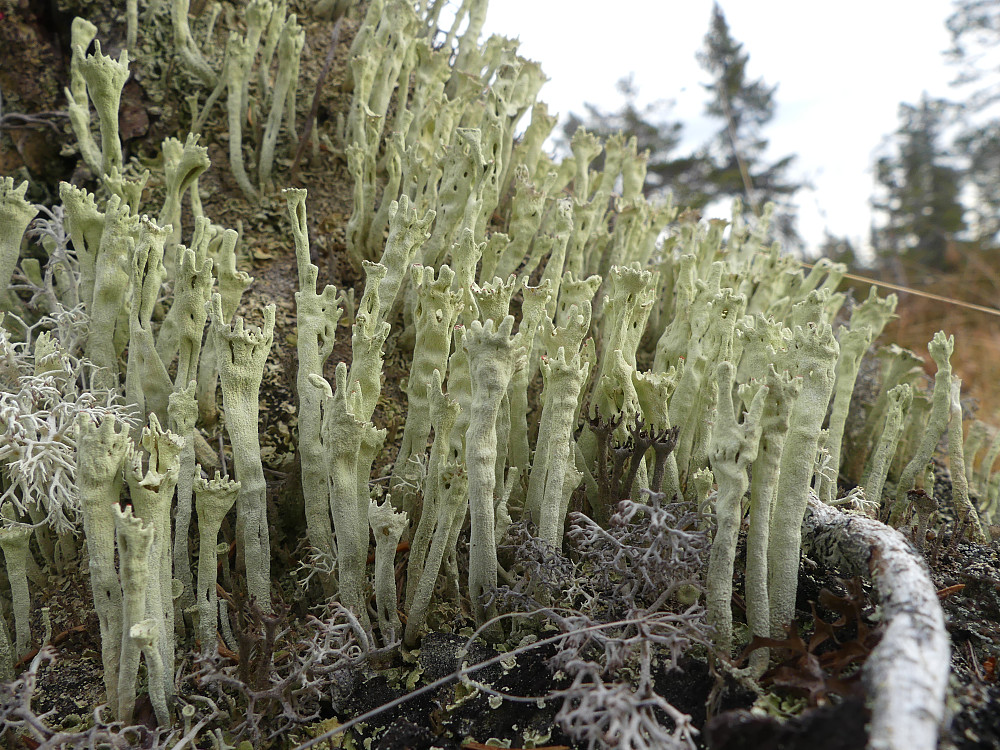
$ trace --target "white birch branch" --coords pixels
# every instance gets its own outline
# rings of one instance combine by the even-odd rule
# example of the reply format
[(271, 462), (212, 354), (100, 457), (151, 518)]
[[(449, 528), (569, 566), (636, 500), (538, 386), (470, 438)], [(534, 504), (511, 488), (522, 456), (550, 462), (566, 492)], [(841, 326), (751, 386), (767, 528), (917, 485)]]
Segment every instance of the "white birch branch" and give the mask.
[(844, 513), (822, 503), (812, 493), (803, 525), (803, 537), (810, 557), (824, 565), (835, 567), (847, 575), (868, 575), (878, 590), (884, 628), (883, 638), (869, 656), (862, 670), (872, 713), (867, 747), (871, 750), (935, 750), (943, 718), (949, 669), (950, 647), (941, 607), (924, 561), (900, 532), (872, 519)]

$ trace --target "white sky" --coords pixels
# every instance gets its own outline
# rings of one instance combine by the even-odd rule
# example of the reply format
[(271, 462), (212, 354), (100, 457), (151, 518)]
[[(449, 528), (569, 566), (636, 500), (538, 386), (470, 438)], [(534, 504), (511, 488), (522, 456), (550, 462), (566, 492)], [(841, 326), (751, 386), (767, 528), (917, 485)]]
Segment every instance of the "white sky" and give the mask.
[[(916, 103), (924, 90), (931, 96), (947, 97), (954, 73), (941, 54), (951, 42), (944, 23), (951, 10), (951, 0), (840, 0), (831, 4), (799, 0), (721, 0), (731, 34), (749, 54), (748, 76), (777, 86), (775, 117), (762, 133), (770, 140), (770, 157), (797, 154), (792, 174), (816, 187), (799, 193), (798, 227), (809, 251), (821, 242), (825, 228), (837, 236), (847, 236), (857, 246), (867, 246), (870, 221), (869, 203), (874, 183), (872, 165), (884, 137), (896, 129), (899, 102)], [(712, 0), (492, 0), (483, 32), (521, 38), (520, 55), (539, 61), (549, 79), (539, 97), (563, 117), (572, 112), (583, 113), (583, 101), (605, 110), (617, 109), (622, 101), (614, 86), (619, 79), (633, 72), (640, 104), (658, 100), (674, 100), (668, 118), (685, 123), (685, 141), (678, 154), (702, 144), (719, 125), (701, 117), (707, 95), (699, 84), (709, 81), (695, 59), (709, 26)]]

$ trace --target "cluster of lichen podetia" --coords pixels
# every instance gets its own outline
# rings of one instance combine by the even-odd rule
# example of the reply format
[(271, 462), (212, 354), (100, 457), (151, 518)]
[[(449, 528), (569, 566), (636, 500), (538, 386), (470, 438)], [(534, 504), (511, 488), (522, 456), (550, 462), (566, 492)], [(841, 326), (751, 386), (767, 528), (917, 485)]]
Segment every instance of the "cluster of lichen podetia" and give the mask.
[[(365, 290), (351, 318), (352, 363), (338, 363), (333, 387), (322, 377), (348, 297), (333, 287), (317, 288), (318, 268), (310, 262), (305, 190), (285, 190), (297, 262), (298, 439), (308, 540), (325, 569), (323, 586), (369, 626), (370, 589), (382, 641), (417, 645), (438, 597), (469, 600), (478, 626), (496, 614), (487, 597), (500, 573), (497, 546), (512, 518), (530, 518), (540, 537), (558, 548), (572, 495), (582, 493), (595, 520), (608, 519), (603, 483), (630, 432), (639, 420), (654, 435), (679, 434), (672, 453), (653, 448), (627, 472), (630, 493), (644, 486), (695, 502), (715, 517), (715, 532), (706, 577), (708, 614), (723, 652), (733, 648), (731, 597), (737, 537), (750, 492), (745, 584), (749, 627), (756, 636), (779, 635), (793, 617), (802, 519), (812, 490), (828, 503), (879, 504), (887, 477), (897, 481), (891, 521), (904, 522), (908, 495), (947, 430), (952, 460), (954, 505), (977, 539), (985, 538), (964, 477), (989, 434), (978, 422), (963, 449), (960, 388), (949, 367), (952, 342), (939, 333), (929, 347), (938, 369), (932, 396), (917, 392), (921, 361), (898, 347), (883, 348), (882, 388), (863, 429), (842, 453), (848, 409), (862, 359), (893, 314), (895, 298), (867, 297), (834, 332), (843, 267), (821, 261), (807, 277), (794, 260), (765, 245), (767, 216), (750, 228), (736, 209), (732, 223), (675, 221), (675, 209), (642, 198), (646, 158), (621, 137), (602, 143), (581, 130), (572, 138), (572, 156), (555, 163), (541, 148), (555, 121), (535, 98), (544, 80), (537, 65), (516, 56), (516, 43), (496, 37), (477, 44), (485, 2), (464, 5), (442, 49), (431, 45), (436, 17), (423, 18), (403, 0), (373, 0), (350, 48), (355, 97), (342, 134), (355, 188), (347, 251), (366, 274)], [(90, 386), (121, 397), (121, 416), (80, 417), (75, 431), (77, 508), (87, 546), (109, 704), (122, 722), (132, 718), (140, 654), (147, 662), (150, 694), (159, 722), (166, 724), (181, 613), (193, 615), (202, 650), (212, 650), (228, 623), (215, 593), (216, 557), (221, 522), (233, 506), (248, 592), (265, 608), (270, 605), (270, 548), (258, 430), (258, 396), (274, 327), (274, 305), (264, 308), (261, 329), (234, 315), (251, 278), (236, 269), (236, 235), (203, 216), (196, 178), (210, 166), (196, 135), (163, 143), (166, 198), (157, 220), (138, 215), (145, 176), (124, 177), (116, 112), (129, 61), (82, 52), (97, 30), (78, 19), (75, 25), (70, 107), (82, 157), (102, 179), (104, 200), (66, 183), (60, 187), (67, 237), (42, 240), (51, 262), (21, 260), (19, 276), (40, 312), (52, 315), (81, 305), (90, 323), (83, 353), (96, 367)], [(27, 649), (29, 537), (49, 563), (54, 509), (36, 507), (12, 478), (17, 456), (0, 448), (0, 487), (7, 492), (0, 537), (13, 599), (15, 644), (0, 622), (0, 677), (12, 677), (12, 662)], [(230, 127), (245, 119), (247, 77), (262, 33), (284, 61), (301, 52), (300, 31), (281, 5), (257, 0), (246, 10), (247, 35), (230, 37), (223, 77), (212, 74), (184, 24), (175, 25), (178, 55), (217, 97), (228, 87)], [(10, 287), (27, 227), (37, 212), (10, 178), (0, 180), (0, 309), (7, 310), (0, 360), (40, 363), (53, 340), (18, 328), (31, 312)], [(412, 351), (406, 421), (395, 465), (378, 462), (387, 433), (371, 421), (381, 390), (385, 341), (395, 325)], [(202, 477), (212, 456), (198, 427), (215, 425), (217, 383), (221, 389), (236, 479)], [(987, 519), (994, 518), (1000, 482), (989, 471), (1000, 450), (998, 434), (973, 476)], [(296, 110), (280, 95), (267, 125), (258, 166), (259, 185), (266, 189), (282, 112)], [(400, 539), (410, 541), (405, 589), (397, 592), (393, 562)], [(230, 164), (244, 192), (255, 197), (234, 131)], [(182, 245), (181, 204), (188, 194), (195, 218), (188, 246)], [(459, 576), (459, 536), (469, 528), (468, 584)], [(193, 509), (199, 522), (197, 572), (192, 572), (189, 533)], [(390, 479), (384, 498), (371, 488), (372, 466)], [(862, 489), (838, 499), (839, 469)], [(276, 89), (292, 90), (288, 61), (278, 64)], [(99, 115), (100, 147), (90, 134), (88, 97)], [(156, 306), (165, 283), (173, 294), (163, 315)], [(529, 397), (539, 372), (544, 385), (538, 404)], [(758, 675), (768, 660), (761, 649), (751, 665)], [(530, 109), (530, 125), (515, 139), (517, 124)], [(583, 419), (597, 420), (598, 429), (575, 432)], [(118, 506), (123, 478), (132, 505)]]

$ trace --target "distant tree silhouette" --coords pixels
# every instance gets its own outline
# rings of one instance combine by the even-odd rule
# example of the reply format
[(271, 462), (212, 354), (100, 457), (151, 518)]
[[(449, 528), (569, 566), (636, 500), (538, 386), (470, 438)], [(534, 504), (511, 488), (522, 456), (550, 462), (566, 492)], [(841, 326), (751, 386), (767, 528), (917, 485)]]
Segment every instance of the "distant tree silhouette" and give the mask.
[(970, 239), (985, 247), (1000, 245), (1000, 120), (993, 120), (987, 123), (966, 129), (956, 142), (957, 149), (966, 156), (965, 181), (974, 189), (969, 203), (970, 219)]
[[(624, 101), (619, 109), (607, 113), (589, 102), (584, 105), (584, 115), (571, 113), (563, 126), (563, 146), (567, 148), (572, 136), (580, 126), (604, 139), (618, 132), (636, 138), (638, 151), (648, 151), (647, 173), (643, 191), (647, 197), (661, 196), (672, 192), (675, 205), (684, 208), (701, 209), (709, 200), (705, 182), (711, 166), (704, 157), (699, 155), (675, 156), (682, 137), (683, 124), (668, 118), (667, 114), (674, 103), (660, 100), (644, 106), (638, 106), (638, 92), (632, 74), (619, 80), (616, 87)], [(602, 167), (599, 159), (595, 167)]]
[(722, 121), (722, 127), (710, 141), (689, 154), (677, 154), (682, 138), (683, 124), (668, 117), (672, 102), (660, 101), (644, 106), (638, 105), (638, 90), (631, 76), (621, 79), (617, 87), (624, 100), (620, 109), (606, 111), (590, 103), (585, 104), (583, 114), (572, 113), (563, 127), (562, 145), (566, 147), (579, 126), (604, 138), (620, 131), (636, 139), (639, 150), (650, 152), (644, 193), (648, 196), (672, 193), (675, 205), (697, 211), (714, 201), (727, 201), (740, 196), (755, 214), (770, 200), (778, 205), (773, 225), (776, 237), (789, 244), (800, 245), (801, 241), (795, 229), (795, 215), (790, 198), (804, 185), (788, 179), (787, 171), (795, 156), (789, 156), (768, 164), (763, 158), (769, 142), (759, 132), (774, 116), (776, 87), (768, 87), (760, 80), (747, 80), (746, 69), (749, 56), (731, 36), (721, 9), (716, 4), (703, 51), (697, 55), (702, 67), (713, 76), (713, 82), (704, 87), (711, 95), (705, 109), (708, 116)]
[(819, 255), (830, 259), (836, 262), (844, 263), (850, 267), (856, 267), (861, 259), (860, 259), (853, 244), (848, 238), (835, 236), (826, 231), (822, 244), (819, 246)]
[(747, 73), (749, 57), (742, 44), (733, 39), (722, 9), (717, 3), (713, 7), (711, 23), (698, 59), (703, 69), (712, 76), (712, 83), (704, 85), (710, 96), (705, 114), (722, 122), (722, 126), (704, 151), (712, 167), (707, 177), (710, 199), (741, 196), (755, 213), (767, 202), (774, 202), (777, 207), (775, 222), (778, 237), (788, 243), (800, 245), (801, 241), (795, 229), (795, 212), (790, 198), (805, 185), (790, 179), (788, 170), (795, 157), (790, 155), (769, 163), (764, 158), (769, 142), (760, 132), (774, 117), (776, 86), (768, 86), (762, 79), (750, 80)]
[(969, 203), (971, 239), (981, 245), (997, 247), (1000, 243), (1000, 118), (996, 115), (1000, 104), (1000, 5), (993, 0), (955, 0), (953, 11), (946, 22), (953, 41), (948, 56), (958, 72), (954, 85), (967, 92), (956, 111), (963, 131), (956, 141), (956, 147), (965, 157), (965, 181), (972, 189)]
[(952, 13), (945, 23), (952, 37), (952, 46), (947, 54), (959, 72), (955, 84), (961, 86), (976, 86), (972, 94), (965, 103), (966, 107), (976, 111), (981, 111), (1000, 101), (1000, 55), (997, 50), (1000, 45), (1000, 5), (993, 0), (954, 0)]
[(899, 111), (899, 127), (891, 139), (892, 153), (878, 159), (875, 166), (878, 191), (872, 202), (878, 217), (873, 228), (872, 243), (880, 257), (903, 256), (920, 265), (940, 269), (949, 266), (948, 248), (953, 245), (955, 235), (965, 228), (964, 209), (959, 199), (962, 173), (954, 164), (954, 155), (940, 145), (949, 107), (946, 101), (929, 98), (925, 95), (917, 105), (901, 104)]

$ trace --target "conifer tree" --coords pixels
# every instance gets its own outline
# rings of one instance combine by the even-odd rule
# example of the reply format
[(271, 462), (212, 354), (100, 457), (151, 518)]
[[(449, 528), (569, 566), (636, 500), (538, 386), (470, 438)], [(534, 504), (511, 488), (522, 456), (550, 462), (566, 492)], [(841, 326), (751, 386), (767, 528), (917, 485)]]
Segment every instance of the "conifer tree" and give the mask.
[(774, 117), (776, 86), (769, 86), (761, 79), (750, 79), (747, 70), (749, 56), (742, 44), (732, 37), (723, 11), (717, 3), (713, 7), (711, 23), (698, 59), (703, 69), (711, 75), (712, 82), (704, 85), (710, 96), (706, 108), (706, 115), (721, 121), (722, 125), (707, 147), (707, 156), (712, 165), (708, 181), (711, 200), (741, 196), (756, 214), (766, 202), (774, 202), (778, 207), (775, 220), (777, 233), (786, 243), (801, 244), (794, 227), (794, 208), (789, 200), (804, 184), (793, 181), (787, 174), (794, 157), (790, 155), (769, 163), (765, 158), (769, 142), (760, 132)]
[(957, 110), (963, 131), (956, 142), (957, 150), (965, 156), (966, 184), (972, 188), (969, 204), (971, 239), (979, 244), (996, 246), (1000, 241), (1000, 118), (996, 115), (1000, 100), (1000, 5), (993, 0), (955, 0), (953, 10), (946, 23), (952, 38), (952, 47), (947, 53), (958, 74), (953, 84), (967, 93)]
[(918, 104), (901, 104), (899, 112), (900, 124), (892, 139), (894, 152), (882, 157), (875, 163), (878, 193), (873, 200), (873, 207), (882, 219), (875, 222), (872, 241), (877, 253), (882, 256), (906, 255), (907, 259), (921, 266), (942, 269), (949, 264), (949, 250), (954, 244), (954, 236), (964, 229), (963, 207), (959, 200), (961, 173), (954, 164), (954, 158), (940, 143), (948, 112), (948, 102), (924, 96)]
[[(646, 178), (643, 189), (646, 198), (672, 193), (674, 205), (684, 208), (700, 209), (707, 203), (709, 192), (704, 185), (711, 167), (704, 156), (696, 153), (679, 156), (675, 154), (681, 142), (683, 124), (668, 117), (673, 102), (658, 100), (644, 106), (638, 103), (638, 89), (634, 82), (633, 75), (629, 75), (619, 80), (616, 87), (624, 101), (619, 109), (608, 112), (588, 102), (584, 106), (584, 115), (571, 113), (563, 128), (562, 144), (567, 152), (573, 134), (580, 126), (604, 139), (619, 132), (630, 138), (636, 137), (638, 152), (649, 152)], [(597, 170), (603, 167), (603, 153), (591, 166)]]

